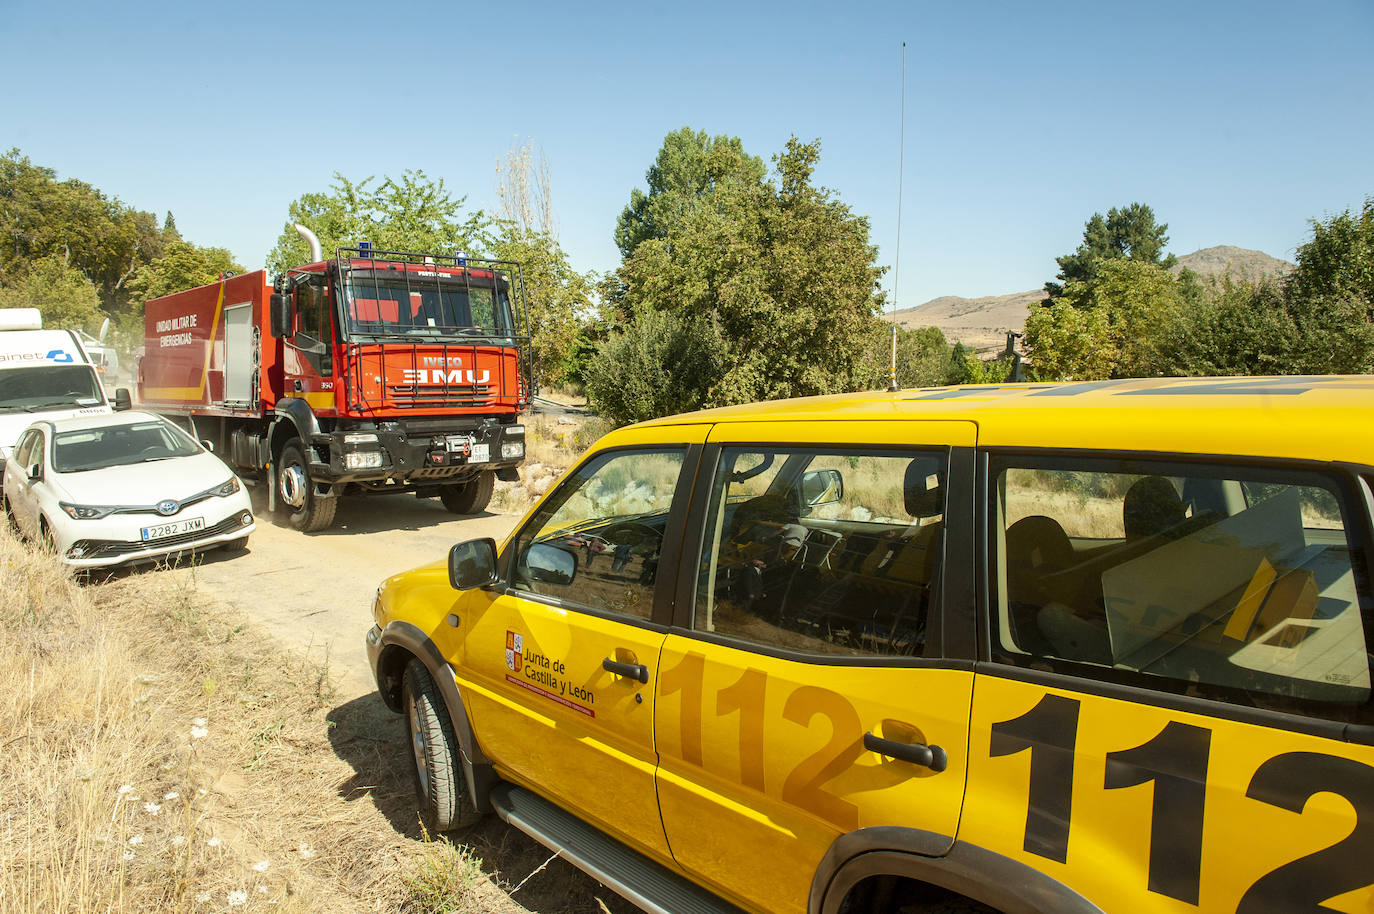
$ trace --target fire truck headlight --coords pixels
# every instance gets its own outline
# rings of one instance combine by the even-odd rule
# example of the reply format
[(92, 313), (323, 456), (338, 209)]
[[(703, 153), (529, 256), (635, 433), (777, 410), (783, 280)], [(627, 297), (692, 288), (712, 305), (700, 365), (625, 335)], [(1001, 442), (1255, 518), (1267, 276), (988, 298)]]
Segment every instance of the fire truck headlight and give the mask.
[(344, 443), (347, 445), (370, 444), (374, 444), (378, 442), (378, 436), (374, 433), (348, 433), (344, 435)]
[(382, 455), (380, 451), (367, 451), (363, 452), (348, 452), (343, 455), (343, 463), (345, 470), (356, 470), (382, 467)]
[(501, 449), (502, 458), (507, 460), (523, 458), (525, 450), (524, 440), (520, 439), (512, 441), (503, 441)]

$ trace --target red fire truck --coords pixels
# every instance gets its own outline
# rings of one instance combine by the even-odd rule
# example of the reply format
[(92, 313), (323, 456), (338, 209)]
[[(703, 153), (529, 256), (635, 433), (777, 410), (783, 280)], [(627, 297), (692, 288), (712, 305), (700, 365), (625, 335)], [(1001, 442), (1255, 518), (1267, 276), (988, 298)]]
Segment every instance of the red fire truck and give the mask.
[(139, 366), (138, 389), (145, 408), (182, 419), (198, 439), (207, 440), (240, 475), (266, 482), (269, 508), (283, 508), (293, 526), (306, 531), (328, 527), (341, 494), (414, 492), (419, 497), (439, 497), (448, 510), (465, 515), (486, 508), (496, 479), (515, 481), (526, 449), (520, 417), (531, 397), (528, 324), (517, 263), (372, 250), (366, 245), (337, 249), (335, 259), (324, 260), (314, 235), (304, 230), (314, 261), (270, 282), (262, 270), (148, 301), (145, 319), (145, 354)]

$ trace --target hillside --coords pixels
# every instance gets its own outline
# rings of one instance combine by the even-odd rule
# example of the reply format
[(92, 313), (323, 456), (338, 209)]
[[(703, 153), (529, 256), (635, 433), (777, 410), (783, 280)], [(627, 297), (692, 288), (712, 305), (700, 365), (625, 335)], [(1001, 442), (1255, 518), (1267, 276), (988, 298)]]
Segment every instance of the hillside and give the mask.
[(1023, 330), (1028, 306), (1044, 298), (1044, 290), (1036, 289), (1006, 295), (971, 298), (942, 296), (916, 307), (901, 310), (885, 316), (904, 329), (933, 325), (940, 328), (950, 342), (959, 342), (978, 351), (999, 350), (1005, 346), (1005, 334), (1009, 329), (1019, 331)]
[(1245, 249), (1227, 245), (1221, 245), (1199, 250), (1180, 257), (1172, 272), (1179, 273), (1185, 268), (1206, 277), (1219, 276), (1228, 272), (1235, 277), (1254, 280), (1265, 276), (1280, 277), (1291, 271), (1295, 266), (1288, 261), (1273, 257), (1260, 251)]
[[(950, 342), (959, 342), (980, 352), (998, 351), (1004, 347), (1006, 331), (1023, 331), (1028, 307), (1044, 298), (1043, 288), (1003, 295), (971, 298), (943, 296), (914, 307), (897, 311), (883, 316), (906, 329), (924, 326), (938, 326)], [(1264, 276), (1281, 277), (1294, 268), (1292, 264), (1259, 251), (1222, 245), (1199, 250), (1180, 257), (1173, 270), (1176, 274), (1186, 268), (1205, 277), (1217, 277), (1228, 272), (1237, 277), (1255, 279)]]

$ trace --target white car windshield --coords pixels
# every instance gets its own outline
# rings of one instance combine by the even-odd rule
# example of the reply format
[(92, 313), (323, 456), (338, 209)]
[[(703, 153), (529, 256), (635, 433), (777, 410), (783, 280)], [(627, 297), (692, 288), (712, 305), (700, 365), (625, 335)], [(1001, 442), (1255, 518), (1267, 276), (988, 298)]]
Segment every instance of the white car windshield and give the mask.
[(60, 432), (55, 436), (53, 448), (53, 467), (57, 472), (68, 473), (195, 455), (200, 452), (200, 447), (180, 430), (164, 422), (148, 421), (136, 423)]
[(0, 411), (19, 411), (36, 412), (49, 409), (97, 406), (104, 400), (96, 385), (95, 375), (88, 365), (43, 365), (0, 370)]

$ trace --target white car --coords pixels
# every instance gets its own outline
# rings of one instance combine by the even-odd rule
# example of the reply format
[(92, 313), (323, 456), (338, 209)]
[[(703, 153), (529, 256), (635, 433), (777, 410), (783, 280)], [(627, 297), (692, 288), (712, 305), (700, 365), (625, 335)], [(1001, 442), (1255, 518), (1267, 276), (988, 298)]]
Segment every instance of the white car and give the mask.
[(240, 550), (256, 527), (248, 494), (226, 464), (169, 421), (149, 413), (128, 411), (112, 414), (37, 421), (24, 430), (5, 466), (0, 494), (5, 512), (24, 536), (50, 543), (64, 563), (81, 568), (161, 560), (169, 556), (225, 546)]

